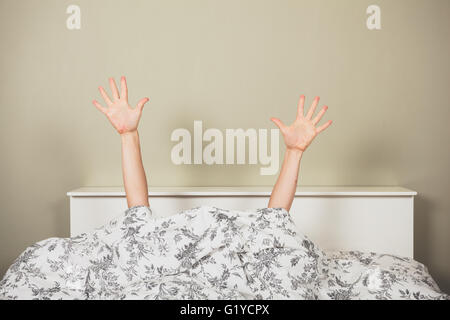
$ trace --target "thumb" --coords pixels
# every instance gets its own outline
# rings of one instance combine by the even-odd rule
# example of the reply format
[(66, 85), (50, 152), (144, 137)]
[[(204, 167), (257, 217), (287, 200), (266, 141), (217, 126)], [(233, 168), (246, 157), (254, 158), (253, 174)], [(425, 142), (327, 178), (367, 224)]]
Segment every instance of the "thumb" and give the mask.
[(139, 112), (142, 112), (143, 108), (146, 102), (147, 103), (149, 100), (149, 98), (143, 98), (138, 102), (137, 106), (137, 110), (138, 108)]
[(271, 118), (270, 120), (275, 123), (276, 126), (283, 132), (285, 128), (285, 126), (281, 120), (277, 118)]

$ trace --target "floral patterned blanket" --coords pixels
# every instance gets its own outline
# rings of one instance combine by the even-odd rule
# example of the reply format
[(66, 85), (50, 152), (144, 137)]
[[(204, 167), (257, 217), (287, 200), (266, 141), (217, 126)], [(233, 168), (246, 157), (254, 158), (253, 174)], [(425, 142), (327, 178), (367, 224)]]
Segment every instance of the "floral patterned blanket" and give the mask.
[(325, 253), (298, 231), (287, 211), (283, 209), (259, 209), (251, 211), (234, 211), (205, 206), (192, 209), (170, 217), (154, 218), (149, 207), (132, 207), (123, 214), (92, 233), (70, 238), (51, 238), (37, 243), (28, 248), (17, 258), (0, 283), (0, 299), (450, 299), (447, 295), (441, 292), (423, 264), (407, 258), (370, 253), (352, 252)]

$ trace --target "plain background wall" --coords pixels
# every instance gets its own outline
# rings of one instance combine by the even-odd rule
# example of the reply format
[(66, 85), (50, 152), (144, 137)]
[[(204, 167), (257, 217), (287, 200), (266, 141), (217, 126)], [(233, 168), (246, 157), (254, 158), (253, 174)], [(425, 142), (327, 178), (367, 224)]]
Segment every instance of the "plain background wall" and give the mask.
[[(331, 106), (325, 118), (334, 120), (333, 126), (315, 141), (304, 157), (299, 183), (303, 185), (401, 185), (418, 191), (415, 207), (415, 258), (427, 265), (433, 276), (444, 291), (450, 292), (450, 149), (450, 89), (450, 0), (379, 0), (237, 1), (233, 0), (97, 1), (0, 0), (0, 69), (2, 78), (0, 84), (0, 277), (23, 250), (34, 242), (50, 237), (67, 237), (69, 233), (69, 204), (66, 192), (80, 186), (121, 186), (120, 139), (107, 121), (91, 104), (92, 98), (101, 99), (96, 86), (107, 86), (107, 77), (127, 75), (130, 101), (134, 105), (140, 97), (148, 96), (152, 99), (145, 109), (140, 129), (144, 160), (150, 186), (204, 186), (273, 185), (277, 176), (259, 176), (259, 165), (209, 166), (174, 166), (170, 160), (170, 134), (176, 128), (192, 129), (194, 120), (202, 120), (205, 128), (275, 128), (268, 118), (275, 116), (288, 123), (294, 120), (298, 95), (306, 94), (308, 106), (315, 94), (322, 97), (321, 103)], [(369, 31), (366, 27), (366, 9), (371, 3), (381, 6), (382, 31)], [(74, 3), (81, 7), (81, 30), (69, 31), (66, 27), (66, 7)]]

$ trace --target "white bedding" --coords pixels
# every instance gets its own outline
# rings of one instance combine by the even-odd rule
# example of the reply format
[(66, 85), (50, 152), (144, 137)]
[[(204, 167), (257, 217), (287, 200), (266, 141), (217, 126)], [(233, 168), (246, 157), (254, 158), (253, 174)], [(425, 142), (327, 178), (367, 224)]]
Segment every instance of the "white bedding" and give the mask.
[(185, 211), (177, 215), (163, 218), (154, 218), (149, 207), (134, 207), (93, 233), (71, 238), (51, 238), (37, 243), (25, 250), (8, 270), (0, 284), (0, 299), (449, 299), (448, 295), (441, 292), (423, 264), (408, 258), (371, 253), (351, 252), (325, 253), (297, 229), (286, 210), (265, 208), (251, 211), (234, 211), (205, 206)]

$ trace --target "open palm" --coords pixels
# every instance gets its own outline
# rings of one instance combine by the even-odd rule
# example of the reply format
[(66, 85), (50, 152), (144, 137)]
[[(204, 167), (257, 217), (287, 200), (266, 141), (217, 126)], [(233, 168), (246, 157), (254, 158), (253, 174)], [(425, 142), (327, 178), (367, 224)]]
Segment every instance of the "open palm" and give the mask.
[(129, 132), (136, 131), (137, 129), (142, 112), (145, 103), (149, 101), (148, 97), (140, 100), (135, 108), (131, 108), (128, 102), (128, 92), (126, 79), (123, 75), (121, 78), (121, 89), (120, 94), (113, 78), (108, 79), (112, 91), (113, 99), (110, 99), (103, 87), (99, 86), (99, 90), (104, 100), (108, 107), (106, 108), (95, 100), (93, 102), (96, 108), (105, 114), (115, 129), (121, 134)]
[(279, 128), (282, 133), (287, 149), (296, 149), (304, 152), (318, 134), (330, 126), (332, 122), (331, 120), (316, 128), (316, 126), (329, 107), (324, 106), (317, 115), (316, 117), (312, 118), (319, 102), (319, 97), (315, 98), (306, 116), (304, 116), (304, 107), (305, 97), (303, 94), (299, 100), (296, 120), (291, 126), (287, 126), (282, 123), (282, 121), (276, 118), (270, 118)]

